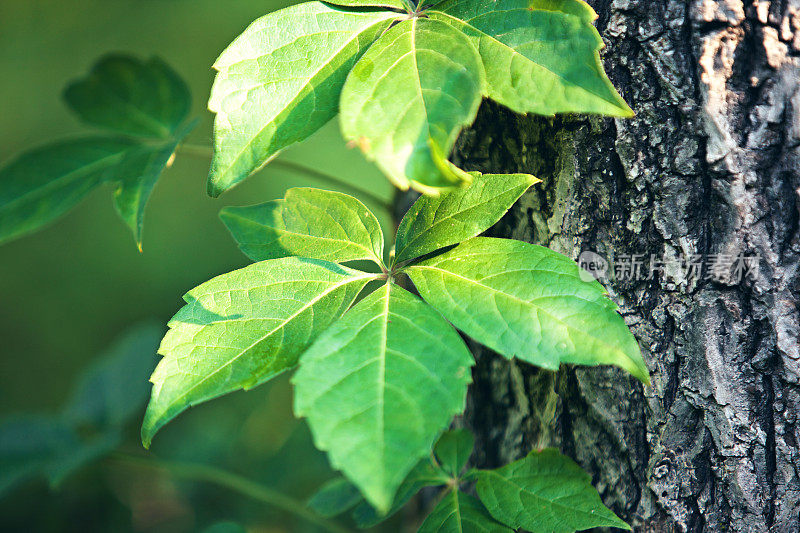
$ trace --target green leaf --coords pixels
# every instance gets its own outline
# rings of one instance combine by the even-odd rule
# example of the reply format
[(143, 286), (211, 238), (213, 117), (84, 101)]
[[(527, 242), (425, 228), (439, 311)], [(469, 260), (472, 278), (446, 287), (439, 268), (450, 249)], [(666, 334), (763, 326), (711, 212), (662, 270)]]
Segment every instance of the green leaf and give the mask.
[(72, 447), (60, 450), (56, 458), (45, 467), (44, 472), (49, 482), (51, 488), (57, 488), (71, 475), (80, 469), (106, 456), (119, 446), (122, 440), (122, 434), (119, 428), (105, 428), (100, 433), (87, 437), (82, 437), (78, 443)]
[(394, 184), (403, 189), (412, 186), (423, 191), (433, 191), (437, 187), (453, 186), (470, 180), (470, 176), (446, 161), (460, 130), (474, 121), (485, 87), (483, 69), (478, 53), (463, 34), (444, 23), (423, 18), (416, 18), (398, 23), (381, 36), (356, 64), (348, 77), (341, 94), (341, 125), (344, 136), (362, 149), (368, 158), (375, 161)]
[(353, 8), (377, 7), (407, 11), (409, 8), (413, 10), (413, 6), (402, 0), (326, 0), (324, 3)]
[(0, 193), (0, 244), (34, 231), (59, 217), (75, 206), (90, 192), (101, 184), (110, 183), (115, 186), (115, 205), (123, 220), (131, 228), (140, 250), (144, 209), (156, 182), (167, 165), (179, 141), (177, 138), (152, 144), (130, 139), (91, 137), (80, 139), (63, 141), (38, 148), (23, 154), (0, 170), (0, 180), (4, 185)]
[(555, 371), (561, 362), (586, 365), (611, 364), (623, 368), (645, 383), (649, 383), (648, 372), (636, 341), (599, 283), (582, 281), (577, 264), (565, 257), (546, 248), (514, 240), (476, 237), (445, 253), (428, 259), (409, 268), (407, 272), (422, 296), (452, 323), (479, 342), (508, 357), (513, 357)]
[(238, 183), (265, 164), (282, 149), (308, 137), (337, 114), (340, 93), (348, 73), (356, 61), (371, 43), (399, 14), (385, 11), (348, 11), (319, 2), (307, 2), (271, 13), (257, 20), (223, 52), (214, 65), (218, 73), (213, 86), (208, 106), (216, 115), (214, 130), (214, 154), (208, 184), (209, 195), (216, 196)]
[(474, 446), (474, 438), (471, 431), (461, 428), (446, 432), (441, 436), (434, 449), (434, 453), (440, 464), (443, 470), (453, 477), (457, 477), (464, 468), (472, 453)]
[(0, 426), (0, 495), (25, 482), (38, 477), (46, 476), (52, 486), (56, 486), (69, 475), (82, 466), (107, 453), (119, 443), (119, 433), (102, 433), (95, 437), (81, 440), (70, 425), (60, 418), (44, 415), (28, 415), (6, 419)]
[(519, 113), (535, 113), (545, 115), (560, 113), (597, 113), (628, 118), (634, 114), (614, 88), (604, 72), (599, 52), (604, 43), (592, 23), (596, 15), (588, 5), (579, 0), (446, 0), (425, 13), (432, 19), (447, 22), (468, 36), (481, 55), (486, 71), (489, 97)]
[(530, 7), (539, 10), (552, 11), (556, 11), (572, 15), (578, 17), (583, 23), (591, 24), (596, 20), (598, 16), (591, 6), (583, 0), (529, 0)]
[(512, 530), (495, 521), (487, 512), (483, 505), (475, 498), (457, 490), (449, 490), (426, 519), (421, 526), (418, 533), (514, 533)]
[(416, 201), (403, 218), (398, 228), (395, 247), (397, 263), (415, 258), (456, 243), (462, 242), (483, 232), (495, 224), (530, 186), (541, 181), (528, 174), (486, 174), (473, 173), (473, 182), (468, 186), (448, 191), (436, 196), (423, 196)]
[(247, 533), (247, 531), (244, 527), (237, 523), (232, 521), (221, 521), (223, 522), (218, 522), (202, 530), (202, 533)]
[(130, 151), (120, 163), (115, 179), (116, 187), (114, 194), (115, 207), (125, 223), (130, 227), (140, 251), (142, 250), (142, 235), (145, 209), (150, 196), (159, 178), (170, 162), (178, 145), (194, 126), (193, 122), (189, 127), (185, 128), (177, 137), (154, 145), (150, 144), (144, 144)]
[(521, 528), (532, 531), (546, 531), (554, 533), (567, 533), (597, 527), (614, 527), (631, 530), (629, 526), (604, 506), (597, 492), (591, 485), (591, 477), (570, 459), (553, 449), (546, 449), (539, 452), (533, 451), (525, 458), (495, 470), (480, 472), (476, 489), (480, 498), (493, 517), (515, 529)]
[(245, 254), (254, 261), (289, 256), (300, 256), (339, 262), (366, 259), (382, 265), (383, 235), (378, 221), (365, 205), (355, 198), (342, 193), (310, 188), (292, 188), (287, 191), (284, 199), (247, 207), (230, 207), (222, 210), (220, 216)]
[(144, 406), (149, 390), (147, 379), (155, 367), (158, 345), (163, 333), (163, 328), (157, 324), (143, 323), (131, 328), (114, 342), (83, 374), (73, 389), (72, 394), (63, 411), (63, 417), (73, 425), (89, 424), (97, 428), (120, 427), (141, 411)]
[(472, 357), (461, 338), (440, 315), (416, 297), (396, 285), (387, 282), (383, 287), (366, 297), (321, 336), (302, 357), (299, 369), (293, 379), (295, 386), (295, 411), (298, 416), (307, 417), (317, 448), (328, 452), (332, 464), (357, 486), (368, 501), (384, 514), (388, 511), (399, 486), (418, 461), (429, 453), (439, 433), (464, 407)]
[(21, 416), (5, 420), (0, 427), (0, 495), (28, 479), (41, 475), (50, 463), (59, 457), (60, 451), (77, 446), (77, 439), (69, 426), (56, 418), (44, 416)]
[(71, 84), (65, 91), (64, 96), (67, 103), (85, 123), (120, 133), (143, 137), (168, 138), (173, 137), (190, 112), (191, 100), (188, 86), (178, 74), (159, 58), (154, 57), (145, 62), (127, 55), (110, 55), (98, 61), (87, 76)]
[(75, 140), (69, 140), (49, 145), (27, 152), (0, 169), (0, 183), (4, 184), (0, 190), (0, 244), (35, 230), (57, 218), (73, 207), (92, 190), (103, 182), (112, 181), (116, 178), (119, 166), (139, 145), (135, 141), (94, 137)]
[(191, 101), (188, 87), (178, 74), (162, 61), (155, 57), (145, 62), (127, 55), (112, 55), (101, 59), (87, 76), (69, 85), (64, 94), (67, 103), (86, 123), (128, 135), (158, 139), (162, 142), (133, 144), (118, 165), (113, 178), (117, 186), (114, 194), (117, 211), (133, 232), (137, 244), (141, 250), (144, 209), (156, 182), (172, 157), (178, 144), (188, 133), (195, 124), (181, 128), (190, 111)]
[(68, 476), (83, 466), (107, 454), (119, 445), (124, 425), (143, 408), (147, 393), (146, 379), (155, 364), (155, 352), (162, 332), (160, 326), (144, 323), (130, 329), (113, 343), (106, 352), (84, 371), (75, 386), (61, 416), (37, 415), (20, 416), (6, 420), (0, 427), (0, 494), (23, 482), (36, 477), (46, 477), (52, 486), (57, 486)]
[(328, 262), (304, 258), (284, 258), (256, 263), (217, 277), (192, 290), (183, 297), (187, 304), (169, 322), (169, 329), (158, 350), (163, 357), (151, 378), (153, 388), (142, 429), (143, 444), (148, 447), (153, 436), (161, 427), (188, 407), (239, 389), (249, 389), (293, 367), (304, 349), (350, 306), (362, 288), (374, 275), (362, 273)]
[(308, 502), (308, 506), (318, 514), (324, 517), (333, 517), (341, 514), (352, 508), (363, 500), (359, 491), (353, 484), (343, 478), (335, 478), (321, 487)]
[(450, 480), (449, 476), (431, 464), (429, 459), (425, 459), (417, 464), (403, 481), (398, 489), (392, 505), (387, 514), (381, 514), (365, 501), (359, 504), (353, 511), (353, 517), (360, 529), (370, 528), (384, 521), (404, 507), (409, 500), (423, 488), (428, 487), (446, 485)]

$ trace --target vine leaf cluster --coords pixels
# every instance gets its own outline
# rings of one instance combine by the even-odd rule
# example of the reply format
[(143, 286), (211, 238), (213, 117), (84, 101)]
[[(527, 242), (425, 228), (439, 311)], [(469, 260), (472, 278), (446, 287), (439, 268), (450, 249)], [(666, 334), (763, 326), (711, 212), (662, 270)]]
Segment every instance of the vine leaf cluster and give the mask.
[(86, 124), (103, 132), (59, 140), (22, 154), (0, 169), (0, 244), (40, 228), (66, 213), (97, 187), (108, 184), (112, 187), (115, 209), (132, 231), (137, 244), (141, 251), (145, 206), (161, 174), (170, 163), (177, 147), (195, 125), (195, 121), (188, 121), (191, 99), (188, 87), (178, 74), (157, 57), (144, 61), (130, 56), (117, 54), (102, 58), (87, 76), (69, 85), (64, 92), (64, 99), (70, 109)]
[(474, 121), (480, 102), (485, 96), (519, 113), (553, 114), (569, 112), (596, 113), (625, 117), (633, 114), (605, 75), (598, 52), (604, 44), (592, 23), (597, 14), (581, 0), (447, 0), (413, 6), (406, 1), (334, 0), (328, 3), (306, 2), (267, 15), (255, 21), (219, 57), (213, 67), (218, 71), (209, 102), (209, 109), (216, 114), (214, 130), (214, 154), (208, 184), (209, 194), (216, 196), (243, 180), (291, 144), (304, 140), (339, 113), (342, 135), (379, 166), (396, 187), (434, 193), (440, 188), (468, 184), (470, 175), (447, 160), (460, 130)]
[[(630, 529), (627, 524), (603, 506), (586, 473), (570, 459), (553, 449), (533, 451), (527, 457), (493, 471), (466, 467), (474, 446), (474, 438), (466, 429), (456, 429), (444, 433), (435, 445), (433, 454), (417, 464), (401, 486), (389, 516), (398, 511), (417, 491), (427, 487), (441, 487), (436, 505), (420, 527), (420, 533), (443, 532), (470, 532), (509, 533), (518, 529), (559, 533), (604, 526)], [(344, 478), (335, 478), (322, 487), (309, 501), (309, 506), (322, 516), (333, 517), (350, 511), (355, 522), (360, 528), (369, 528), (381, 522), (385, 517), (378, 516), (373, 508), (364, 501), (357, 489)], [(470, 486), (474, 486), (477, 497), (470, 495)]]
[[(482, 237), (538, 179), (528, 174), (483, 174), (459, 168), (448, 160), (460, 131), (471, 124), (484, 97), (522, 114), (593, 113), (626, 118), (633, 113), (604, 74), (594, 11), (582, 0), (451, 0), (413, 5), (405, 0), (335, 0), (298, 4), (258, 18), (218, 57), (208, 108), (215, 114), (212, 161), (206, 189), (216, 197), (268, 164), (286, 148), (309, 137), (338, 114), (343, 137), (377, 165), (395, 186), (425, 193), (404, 216), (390, 247), (375, 215), (358, 199), (339, 192), (293, 187), (280, 199), (253, 206), (224, 208), (220, 216), (252, 265), (218, 276), (188, 292), (157, 352), (163, 357), (151, 376), (152, 394), (141, 429), (145, 447), (166, 423), (193, 405), (236, 391), (254, 387), (293, 370), (294, 412), (308, 421), (315, 443), (344, 476), (323, 487), (310, 503), (321, 515), (335, 516), (351, 509), (356, 522), (365, 527), (387, 518), (424, 486), (446, 487), (421, 531), (566, 531), (626, 524), (604, 507), (585, 472), (555, 450), (535, 451), (523, 459), (495, 470), (465, 469), (474, 444), (467, 431), (445, 431), (464, 408), (474, 360), (459, 331), (508, 358), (556, 371), (561, 364), (616, 365), (648, 384), (648, 372), (637, 343), (600, 283), (585, 281), (573, 260), (546, 248), (514, 240)], [(145, 206), (156, 182), (192, 128), (189, 89), (175, 72), (159, 60), (117, 55), (103, 58), (88, 75), (67, 87), (64, 100), (83, 122), (105, 133), (57, 142), (25, 153), (0, 169), (0, 243), (35, 230), (66, 212), (98, 185), (112, 184), (116, 207), (140, 247)]]
[[(241, 389), (250, 389), (284, 372), (294, 370), (295, 414), (307, 419), (317, 448), (327, 452), (333, 467), (342, 472), (380, 517), (391, 511), (409, 475), (431, 451), (438, 437), (464, 409), (474, 359), (455, 327), (504, 356), (554, 370), (562, 363), (619, 365), (646, 383), (649, 375), (636, 342), (600, 283), (583, 281), (577, 263), (547, 248), (514, 240), (481, 237), (536, 180), (527, 175), (473, 175), (471, 185), (418, 199), (400, 223), (393, 254), (384, 254), (384, 240), (377, 220), (361, 201), (342, 193), (305, 188), (290, 189), (283, 199), (256, 206), (223, 209), (222, 218), (241, 247), (256, 263), (208, 281), (184, 295), (186, 304), (173, 318), (158, 353), (164, 356), (152, 376), (153, 392), (141, 432), (146, 447), (159, 429), (190, 406)], [(411, 280), (421, 298), (404, 289), (399, 282)], [(506, 503), (508, 491), (496, 496)], [(566, 478), (551, 481), (568, 485)]]

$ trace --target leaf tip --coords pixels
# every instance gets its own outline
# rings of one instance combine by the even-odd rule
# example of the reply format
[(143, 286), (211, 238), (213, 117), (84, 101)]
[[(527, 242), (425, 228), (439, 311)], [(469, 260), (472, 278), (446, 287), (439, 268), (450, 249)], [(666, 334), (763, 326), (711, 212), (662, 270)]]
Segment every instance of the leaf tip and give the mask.
[(637, 361), (635, 358), (632, 362), (631, 368), (627, 368), (631, 375), (638, 379), (644, 386), (649, 387), (651, 384), (651, 380), (650, 376), (649, 371), (640, 354)]
[(525, 174), (525, 177), (526, 175), (529, 186), (532, 186), (543, 182), (544, 181), (530, 174)]
[(224, 207), (219, 211), (218, 216), (219, 218), (228, 229), (230, 229), (229, 225), (231, 222), (232, 217), (233, 219), (233, 214), (230, 207)]
[(214, 198), (218, 198), (225, 190), (225, 188), (219, 185), (215, 179), (211, 175), (207, 182), (207, 193), (209, 197)]
[(614, 93), (615, 97), (612, 102), (611, 102), (615, 109), (610, 115), (616, 118), (628, 119), (634, 117), (635, 113), (625, 100), (619, 93), (616, 89), (612, 89)]
[(373, 505), (378, 515), (385, 518), (391, 509), (393, 497), (384, 492), (378, 494), (374, 493), (366, 496), (370, 504)]
[(149, 450), (151, 445), (153, 436), (150, 430), (143, 425), (141, 432), (141, 439), (142, 445), (144, 449)]
[(140, 434), (143, 447), (149, 451), (153, 439), (162, 426), (166, 423), (163, 419), (154, 414), (151, 409), (152, 405), (152, 398), (150, 403), (147, 407), (142, 425)]
[(627, 119), (635, 117), (635, 113), (632, 108), (625, 103), (624, 107), (621, 107), (621, 113), (619, 114), (619, 118), (623, 118)]

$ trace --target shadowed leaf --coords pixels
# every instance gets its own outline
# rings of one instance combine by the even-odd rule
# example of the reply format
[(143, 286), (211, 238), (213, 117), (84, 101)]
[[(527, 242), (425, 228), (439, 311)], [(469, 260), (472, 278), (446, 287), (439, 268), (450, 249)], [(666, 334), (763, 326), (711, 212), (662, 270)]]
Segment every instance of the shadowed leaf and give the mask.
[(96, 187), (103, 183), (116, 180), (122, 167), (120, 165), (139, 150), (139, 143), (130, 140), (93, 137), (81, 139), (64, 141), (32, 150), (20, 156), (0, 169), (0, 227), (0, 243), (7, 241), (36, 230), (67, 212)]
[(460, 428), (445, 432), (436, 444), (434, 449), (434, 453), (444, 471), (455, 477), (459, 475), (466, 465), (472, 453), (474, 446), (474, 438), (471, 432), (466, 429)]
[(591, 477), (569, 458), (552, 449), (546, 449), (539, 452), (533, 451), (525, 458), (495, 470), (479, 472), (477, 489), (480, 499), (494, 518), (516, 529), (520, 528), (531, 531), (548, 531), (554, 533), (567, 533), (597, 527), (613, 527), (631, 530), (629, 526), (604, 506), (597, 492), (591, 485)]
[(389, 518), (406, 505), (412, 497), (425, 487), (440, 486), (448, 483), (449, 478), (445, 473), (431, 465), (430, 459), (424, 459), (417, 464), (405, 478), (398, 489), (390, 510), (385, 514), (380, 513), (365, 500), (355, 508), (352, 514), (357, 526), (363, 529), (372, 527)]
[(480, 502), (475, 498), (457, 490), (449, 490), (425, 520), (417, 533), (513, 533), (513, 530), (495, 521)]
[(189, 114), (191, 99), (188, 86), (179, 75), (160, 59), (155, 57), (145, 61), (126, 55), (110, 55), (97, 62), (87, 76), (69, 85), (65, 91), (64, 98), (73, 111), (86, 123), (119, 133), (145, 137), (167, 139), (174, 136)]
[(147, 379), (156, 365), (156, 354), (159, 342), (164, 332), (162, 326), (151, 323), (143, 323), (132, 327), (112, 343), (110, 347), (88, 367), (74, 387), (72, 394), (63, 411), (64, 418), (74, 424), (90, 424), (95, 427), (120, 427), (126, 423), (143, 409), (149, 390)]
[(323, 485), (312, 497), (308, 503), (309, 507), (322, 516), (327, 517), (333, 517), (341, 514), (349, 510), (363, 500), (359, 491), (353, 484), (343, 478), (336, 478)]

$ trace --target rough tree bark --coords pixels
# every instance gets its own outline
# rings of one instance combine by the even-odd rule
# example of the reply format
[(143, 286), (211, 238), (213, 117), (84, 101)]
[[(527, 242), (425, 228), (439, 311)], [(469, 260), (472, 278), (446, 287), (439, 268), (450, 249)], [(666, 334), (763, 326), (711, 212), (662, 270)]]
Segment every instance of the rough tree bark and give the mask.
[(608, 45), (602, 56), (611, 78), (638, 115), (630, 120), (570, 117), (551, 119), (515, 116), (497, 105), (485, 105), (475, 126), (462, 136), (455, 159), (465, 168), (487, 171), (526, 171), (544, 179), (489, 233), (544, 244), (574, 258), (587, 249), (610, 259), (641, 253), (647, 278), (650, 255), (669, 258), (742, 253), (759, 258), (757, 279), (704, 279), (669, 265), (650, 280), (615, 279), (606, 283), (642, 347), (654, 384), (645, 390), (635, 380), (612, 368), (565, 368), (555, 374), (512, 363), (473, 345), (478, 360), (465, 423), (477, 433), (478, 453), (473, 459), (479, 466), (494, 466), (519, 458), (532, 448), (554, 444), (590, 471), (605, 502), (640, 531), (800, 532), (799, 428), (800, 398), (800, 349), (798, 345), (800, 145), (800, 0), (589, 0), (600, 16), (597, 25)]

